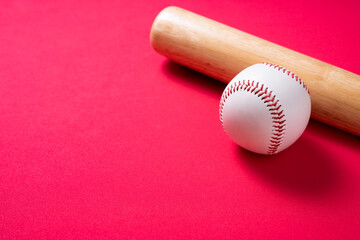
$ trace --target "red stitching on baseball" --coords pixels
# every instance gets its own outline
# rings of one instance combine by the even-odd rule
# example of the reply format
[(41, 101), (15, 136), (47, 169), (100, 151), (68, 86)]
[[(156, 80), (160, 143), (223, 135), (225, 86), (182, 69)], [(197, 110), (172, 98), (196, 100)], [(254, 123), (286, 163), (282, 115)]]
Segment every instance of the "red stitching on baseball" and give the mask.
[(309, 95), (310, 93), (307, 87), (303, 81), (296, 75), (289, 70), (285, 68), (278, 65), (273, 64), (265, 62), (262, 62), (258, 64), (263, 64), (267, 66), (271, 67), (280, 71), (282, 70), (283, 73), (287, 73), (288, 77), (289, 76), (298, 82), (308, 93)]
[[(228, 86), (223, 95), (220, 101), (219, 112), (219, 116), (222, 126), (223, 124), (223, 109), (227, 98), (233, 93), (240, 90), (244, 91), (248, 91), (252, 88), (251, 92), (262, 100), (266, 105), (272, 117), (272, 133), (269, 141), (269, 145), (267, 151), (268, 154), (273, 154), (277, 153), (279, 147), (283, 141), (285, 131), (286, 121), (285, 116), (282, 109), (280, 104), (279, 106), (275, 95), (272, 95), (272, 91), (269, 91), (267, 87), (262, 84), (260, 86), (258, 82), (256, 82), (248, 80), (247, 81), (243, 80), (242, 82), (240, 81), (235, 82)], [(276, 68), (282, 69), (282, 68), (276, 65)]]

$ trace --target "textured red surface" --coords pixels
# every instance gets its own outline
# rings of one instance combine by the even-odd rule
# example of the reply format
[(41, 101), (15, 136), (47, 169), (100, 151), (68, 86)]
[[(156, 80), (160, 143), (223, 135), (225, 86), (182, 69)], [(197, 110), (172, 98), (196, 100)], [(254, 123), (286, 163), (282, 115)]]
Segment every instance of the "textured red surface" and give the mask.
[(266, 157), (253, 154), (243, 150), (231, 142), (223, 132), (218, 116), (218, 106), (224, 84), (168, 61), (154, 52), (149, 45), (149, 33), (152, 22), (158, 12), (168, 5), (176, 5), (196, 12), (255, 35), (359, 74), (360, 1), (322, 1), (270, 1), (142, 1), (6, 1), (0, 3), (0, 233), (1, 239), (253, 239), (360, 239), (360, 138), (311, 120), (303, 136), (292, 147), (276, 156)]

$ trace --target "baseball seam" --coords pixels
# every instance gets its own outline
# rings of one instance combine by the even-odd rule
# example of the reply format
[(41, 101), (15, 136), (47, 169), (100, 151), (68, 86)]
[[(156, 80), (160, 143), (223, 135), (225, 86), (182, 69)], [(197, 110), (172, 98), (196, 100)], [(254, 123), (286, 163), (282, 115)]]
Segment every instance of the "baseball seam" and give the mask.
[(282, 72), (288, 75), (289, 76), (301, 85), (308, 93), (310, 95), (309, 89), (307, 88), (306, 84), (302, 81), (300, 77), (299, 77), (295, 74), (289, 70), (283, 67), (278, 65), (265, 62), (262, 62), (258, 64), (263, 64), (267, 66)]
[(223, 111), (225, 103), (228, 97), (235, 92), (240, 91), (245, 91), (250, 92), (261, 99), (264, 103), (268, 109), (271, 115), (272, 119), (272, 131), (267, 150), (267, 154), (276, 154), (283, 140), (285, 132), (286, 121), (284, 112), (275, 95), (266, 87), (258, 82), (247, 80), (243, 80), (241, 81), (237, 81), (228, 86), (223, 94), (220, 102), (219, 113), (220, 121), (223, 126)]

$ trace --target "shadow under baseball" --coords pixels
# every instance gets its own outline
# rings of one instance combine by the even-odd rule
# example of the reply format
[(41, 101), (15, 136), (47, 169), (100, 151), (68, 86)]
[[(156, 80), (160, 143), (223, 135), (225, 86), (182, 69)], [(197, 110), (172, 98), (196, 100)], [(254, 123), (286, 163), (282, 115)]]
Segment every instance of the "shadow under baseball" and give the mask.
[[(246, 167), (251, 172), (271, 186), (293, 194), (297, 194), (306, 197), (328, 197), (329, 195), (338, 194), (344, 186), (345, 182), (344, 174), (339, 162), (342, 159), (335, 159), (328, 150), (318, 144), (308, 135), (304, 134), (299, 140), (287, 149), (275, 155), (270, 156), (266, 156), (252, 153), (240, 147), (236, 147), (242, 167)], [(308, 131), (312, 132), (315, 128), (324, 127), (313, 121), (310, 121)]]

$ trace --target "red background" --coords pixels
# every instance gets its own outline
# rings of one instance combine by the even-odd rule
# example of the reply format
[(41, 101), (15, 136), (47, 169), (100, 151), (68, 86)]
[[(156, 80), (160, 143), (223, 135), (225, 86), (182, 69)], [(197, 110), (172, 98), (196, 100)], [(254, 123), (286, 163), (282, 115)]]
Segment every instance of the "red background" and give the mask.
[(218, 116), (218, 105), (224, 84), (169, 61), (152, 50), (149, 41), (149, 34), (152, 22), (159, 11), (170, 5), (177, 5), (268, 40), (359, 74), (360, 1), (270, 1), (143, 1), (2, 1), (0, 5), (0, 238), (5, 239), (271, 239), (360, 239), (360, 141), (357, 137), (312, 120), (301, 138), (290, 148), (276, 156), (266, 157), (253, 154), (239, 148), (224, 134)]

